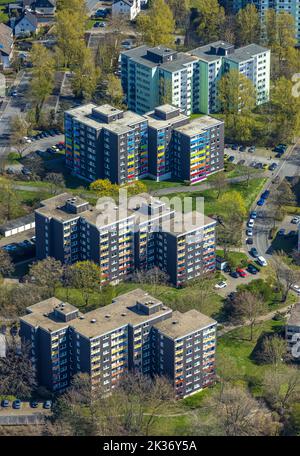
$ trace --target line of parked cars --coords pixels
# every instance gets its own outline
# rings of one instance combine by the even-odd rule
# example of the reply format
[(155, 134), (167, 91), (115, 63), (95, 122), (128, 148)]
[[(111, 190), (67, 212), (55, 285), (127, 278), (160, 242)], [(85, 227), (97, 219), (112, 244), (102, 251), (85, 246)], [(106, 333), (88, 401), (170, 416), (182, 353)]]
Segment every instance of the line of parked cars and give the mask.
[(287, 149), (287, 145), (285, 144), (279, 144), (272, 150), (277, 153), (276, 157), (280, 158), (285, 152)]
[(18, 243), (15, 242), (15, 243), (8, 244), (2, 247), (1, 248), (7, 252), (10, 253), (16, 252), (19, 249), (27, 249), (32, 247), (35, 245), (35, 241), (36, 239), (34, 235), (30, 240), (26, 239), (25, 240)]
[[(15, 399), (12, 403), (7, 399), (3, 399), (1, 402), (1, 406), (6, 409), (12, 406), (12, 408), (17, 410), (21, 409), (22, 403), (23, 402), (19, 399)], [(52, 405), (52, 401), (51, 400), (47, 400), (43, 402), (43, 408), (48, 410), (51, 409)], [(35, 400), (32, 400), (30, 403), (30, 407), (33, 408), (38, 408), (40, 404), (41, 403)]]
[(23, 138), (26, 143), (31, 143), (34, 141), (49, 137), (53, 137), (62, 134), (60, 130), (56, 128), (53, 129), (44, 131), (40, 133), (29, 137), (25, 136)]

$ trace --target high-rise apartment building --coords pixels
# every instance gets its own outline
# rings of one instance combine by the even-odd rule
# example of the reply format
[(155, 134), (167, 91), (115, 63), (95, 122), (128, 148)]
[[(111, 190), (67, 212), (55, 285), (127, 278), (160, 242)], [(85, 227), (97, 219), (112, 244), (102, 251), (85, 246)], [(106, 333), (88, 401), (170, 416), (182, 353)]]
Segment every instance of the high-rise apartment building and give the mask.
[(172, 384), (177, 398), (185, 397), (197, 392), (213, 383), (215, 375), (216, 321), (194, 310), (184, 313), (174, 312), (159, 300), (152, 297), (139, 288), (114, 299), (111, 304), (84, 314), (80, 313), (76, 307), (53, 298), (48, 299), (27, 308), (27, 315), (20, 318), (20, 333), (22, 342), (29, 347), (37, 382), (55, 392), (60, 392), (68, 387), (74, 374), (81, 372), (90, 374), (91, 387), (99, 386), (104, 393), (111, 391), (128, 371), (134, 370), (150, 376), (159, 375), (166, 376)]
[(66, 164), (76, 176), (92, 181), (99, 178), (107, 178), (114, 183), (123, 184), (148, 176), (158, 181), (174, 177), (174, 178), (187, 181), (192, 184), (206, 178), (210, 174), (223, 169), (224, 135), (224, 122), (207, 116), (199, 117), (192, 120), (181, 112), (180, 108), (167, 104), (158, 107), (143, 116), (118, 110), (108, 105), (98, 107), (90, 104), (66, 112), (65, 116), (66, 154)]
[(127, 98), (128, 109), (138, 113), (143, 114), (162, 104), (169, 103), (180, 108), (188, 115), (195, 111), (194, 104), (197, 106), (198, 91), (197, 90), (198, 83), (197, 58), (191, 56), (186, 53), (178, 52), (164, 46), (159, 46), (151, 48), (144, 45), (121, 53), (121, 72), (122, 86)]
[(169, 105), (164, 105), (157, 108), (153, 111), (145, 115), (148, 121), (149, 159), (149, 175), (153, 178), (158, 181), (170, 178), (175, 178), (179, 180), (187, 181), (192, 184), (196, 183), (204, 179), (209, 175), (215, 172), (222, 170), (224, 165), (224, 122), (208, 116), (202, 116), (191, 120), (180, 112), (180, 109)]
[(218, 41), (198, 48), (188, 52), (199, 58), (200, 86), (199, 111), (207, 113), (219, 111), (218, 90), (218, 84), (222, 76), (227, 72), (231, 70), (237, 70), (251, 81), (256, 91), (256, 100), (257, 106), (269, 100), (270, 82), (270, 50), (258, 45), (254, 44), (235, 49), (233, 45), (222, 41)]
[(146, 46), (141, 46), (121, 53), (121, 75), (123, 90), (126, 95), (128, 107), (139, 114), (143, 114), (154, 109), (160, 104), (168, 103), (181, 108), (186, 115), (199, 112), (207, 114), (219, 111), (218, 96), (218, 83), (224, 73), (235, 68), (251, 80), (257, 92), (257, 105), (269, 101), (270, 75), (270, 50), (254, 44), (237, 49), (231, 44), (219, 41), (183, 53), (161, 46), (150, 48)]
[(35, 211), (36, 235), (36, 256), (39, 261), (49, 256), (57, 259), (66, 265), (81, 260), (90, 260), (101, 266), (102, 283), (117, 283), (136, 270), (152, 269), (155, 265), (168, 274), (172, 283), (176, 286), (182, 285), (187, 281), (215, 269), (215, 221), (197, 212), (191, 212), (181, 219), (182, 214), (168, 207), (165, 203), (146, 194), (142, 194), (132, 199), (125, 211), (113, 201), (104, 202), (101, 206), (93, 207), (80, 198), (65, 193), (41, 202), (42, 207)]
[(66, 166), (72, 170), (73, 174), (89, 181), (94, 181), (98, 179), (109, 179), (112, 183), (122, 184), (133, 181), (148, 174), (148, 141), (147, 137), (148, 131), (147, 121), (142, 117), (130, 111), (119, 110), (109, 105), (98, 106), (93, 104), (88, 104), (70, 110), (65, 113), (65, 142), (66, 150), (65, 154)]

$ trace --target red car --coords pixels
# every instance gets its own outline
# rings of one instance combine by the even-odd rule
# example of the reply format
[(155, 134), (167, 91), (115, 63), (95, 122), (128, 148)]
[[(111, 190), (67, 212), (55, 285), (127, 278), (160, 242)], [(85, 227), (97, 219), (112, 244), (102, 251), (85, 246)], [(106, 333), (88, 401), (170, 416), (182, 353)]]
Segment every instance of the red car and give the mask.
[(237, 268), (236, 271), (240, 276), (241, 277), (246, 277), (247, 275), (247, 273), (245, 272), (246, 271), (240, 268)]

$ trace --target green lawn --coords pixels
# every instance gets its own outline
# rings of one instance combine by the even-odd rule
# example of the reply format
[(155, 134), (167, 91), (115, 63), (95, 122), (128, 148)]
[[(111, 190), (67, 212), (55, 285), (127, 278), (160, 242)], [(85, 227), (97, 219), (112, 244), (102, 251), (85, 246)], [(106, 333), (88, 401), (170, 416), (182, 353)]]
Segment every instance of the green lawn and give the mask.
[(222, 312), (223, 302), (223, 298), (212, 291), (203, 305), (199, 304), (199, 308), (195, 307), (195, 303), (189, 303), (190, 288), (177, 289), (166, 285), (154, 285), (131, 283), (123, 282), (116, 286), (104, 287), (103, 292), (93, 292), (90, 296), (88, 307), (86, 307), (84, 297), (81, 290), (73, 289), (69, 289), (61, 287), (57, 288), (56, 293), (57, 298), (65, 300), (78, 307), (84, 312), (109, 304), (114, 297), (122, 294), (137, 288), (141, 288), (153, 296), (162, 300), (165, 304), (170, 306), (174, 310), (178, 310), (184, 312), (194, 308), (209, 316), (217, 317)]
[[(210, 215), (217, 214), (222, 212), (222, 206), (217, 197), (218, 191), (214, 189), (209, 189), (199, 192), (200, 191), (188, 192), (178, 192), (170, 194), (164, 196), (170, 198), (178, 197), (182, 199), (185, 197), (193, 197), (193, 210), (196, 206), (196, 197), (204, 197), (204, 211), (206, 215)], [(223, 193), (229, 193), (233, 191), (237, 191), (241, 193), (247, 210), (249, 210), (251, 206), (257, 197), (266, 182), (266, 178), (255, 178), (250, 180), (248, 186), (246, 182), (237, 183), (233, 183), (229, 185), (228, 189)]]
[(142, 182), (147, 186), (147, 190), (150, 191), (155, 191), (161, 189), (173, 187), (179, 187), (185, 184), (183, 182), (168, 180), (157, 182), (153, 180), (149, 179), (142, 179), (141, 182)]
[(242, 381), (253, 390), (253, 394), (259, 394), (260, 388), (260, 383), (266, 370), (270, 366), (262, 364), (257, 364), (253, 358), (253, 351), (255, 348), (260, 337), (265, 333), (275, 334), (281, 331), (284, 321), (277, 321), (271, 320), (256, 325), (254, 328), (254, 336), (252, 341), (250, 341), (250, 328), (246, 327), (240, 328), (230, 332), (219, 338), (217, 351), (219, 359), (223, 361), (230, 360), (236, 365)]
[[(247, 255), (245, 253), (241, 252), (232, 251), (227, 253), (227, 257), (226, 259), (232, 264), (236, 265), (236, 267), (238, 267), (242, 261), (247, 261), (248, 259)], [(224, 250), (223, 250), (219, 249), (221, 250), (216, 250), (216, 254), (220, 256), (220, 257), (224, 257)]]

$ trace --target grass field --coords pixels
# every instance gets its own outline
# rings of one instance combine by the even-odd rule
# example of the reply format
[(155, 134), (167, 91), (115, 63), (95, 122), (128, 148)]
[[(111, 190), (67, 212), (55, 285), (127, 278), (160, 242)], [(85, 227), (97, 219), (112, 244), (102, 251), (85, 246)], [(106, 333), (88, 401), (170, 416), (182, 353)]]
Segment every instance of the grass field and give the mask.
[[(209, 189), (201, 192), (197, 191), (193, 192), (178, 192), (170, 194), (164, 196), (171, 198), (178, 197), (182, 199), (185, 197), (193, 197), (193, 209), (197, 208), (196, 207), (196, 197), (204, 197), (204, 211), (206, 215), (210, 215), (217, 214), (222, 212), (222, 206), (217, 197), (218, 191), (214, 189)], [(225, 193), (230, 193), (233, 191), (238, 191), (242, 196), (245, 203), (246, 208), (248, 211), (266, 182), (266, 179), (262, 178), (255, 178), (250, 180), (248, 185), (244, 182), (240, 183), (236, 183), (230, 184), (228, 188)]]
[(142, 182), (147, 186), (147, 190), (150, 191), (156, 191), (156, 190), (168, 188), (173, 187), (179, 187), (185, 184), (182, 182), (168, 180), (157, 182), (153, 180), (149, 179), (142, 179), (141, 182)]

